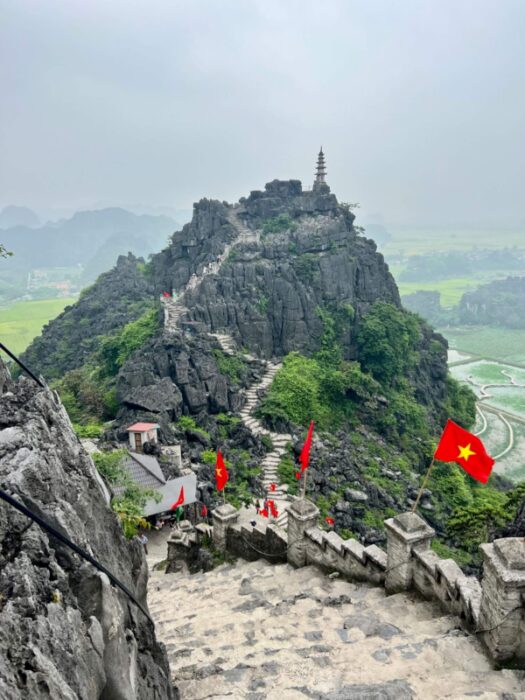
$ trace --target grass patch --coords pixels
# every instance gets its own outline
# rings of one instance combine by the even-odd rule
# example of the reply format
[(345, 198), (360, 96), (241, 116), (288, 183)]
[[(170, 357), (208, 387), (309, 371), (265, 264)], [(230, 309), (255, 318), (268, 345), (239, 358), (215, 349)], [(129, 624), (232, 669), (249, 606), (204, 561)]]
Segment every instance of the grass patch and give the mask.
[(0, 337), (5, 345), (16, 354), (23, 352), (35, 337), (39, 335), (46, 324), (60, 314), (65, 307), (75, 302), (76, 298), (65, 298), (34, 301), (24, 301), (18, 302), (7, 308), (0, 310)]

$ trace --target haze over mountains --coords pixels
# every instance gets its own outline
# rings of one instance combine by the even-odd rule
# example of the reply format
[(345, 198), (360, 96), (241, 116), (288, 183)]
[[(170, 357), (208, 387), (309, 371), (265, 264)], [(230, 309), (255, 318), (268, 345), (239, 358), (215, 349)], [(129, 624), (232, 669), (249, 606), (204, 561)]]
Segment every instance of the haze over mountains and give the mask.
[(171, 217), (163, 215), (138, 215), (120, 208), (114, 207), (93, 211), (76, 212), (71, 218), (34, 227), (29, 222), (39, 220), (32, 210), (19, 207), (7, 207), (0, 213), (0, 222), (19, 222), (2, 230), (2, 242), (14, 255), (7, 260), (0, 262), (0, 298), (7, 300), (22, 296), (26, 290), (28, 274), (34, 269), (82, 267), (78, 271), (78, 286), (82, 287), (94, 281), (99, 274), (111, 268), (119, 255), (131, 252), (146, 256), (163, 248), (178, 224)]

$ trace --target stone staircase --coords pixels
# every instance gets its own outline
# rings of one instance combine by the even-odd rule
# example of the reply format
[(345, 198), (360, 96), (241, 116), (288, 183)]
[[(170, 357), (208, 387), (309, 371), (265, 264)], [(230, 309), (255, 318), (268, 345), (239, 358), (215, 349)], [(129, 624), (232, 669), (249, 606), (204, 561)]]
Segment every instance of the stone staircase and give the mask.
[[(287, 524), (287, 515), (286, 508), (290, 501), (286, 493), (287, 487), (280, 483), (277, 471), (278, 465), (286, 450), (286, 445), (293, 440), (292, 435), (275, 433), (265, 428), (259, 420), (252, 415), (259, 401), (259, 392), (268, 389), (272, 382), (275, 375), (283, 364), (267, 362), (266, 371), (260, 382), (249, 388), (246, 393), (246, 402), (240, 414), (241, 418), (246, 426), (256, 435), (266, 435), (272, 442), (273, 450), (266, 455), (261, 464), (263, 475), (263, 482), (268, 498), (273, 499), (279, 514), (275, 523), (286, 530)], [(271, 484), (275, 484), (275, 491), (270, 490)]]
[(457, 618), (443, 614), (437, 606), (407, 593), (386, 596), (384, 588), (351, 583), (324, 575), (314, 567), (295, 569), (286, 564), (273, 565), (261, 560), (249, 563), (240, 559), (235, 565), (223, 564), (209, 573), (190, 576), (152, 571), (147, 602), (156, 623), (157, 637), (166, 644), (173, 681), (179, 691), (181, 700), (203, 700), (207, 698), (247, 698), (251, 700), (360, 700), (465, 699), (474, 696), (486, 700), (525, 697), (522, 676), (510, 670), (495, 671), (476, 637), (460, 631)]
[(234, 240), (230, 243), (226, 245), (223, 251), (216, 260), (206, 265), (199, 275), (193, 274), (185, 287), (176, 298), (162, 296), (161, 301), (164, 311), (164, 328), (167, 333), (172, 333), (177, 331), (179, 322), (184, 313), (188, 311), (184, 303), (184, 296), (186, 292), (194, 289), (201, 283), (203, 279), (210, 275), (217, 274), (234, 246), (240, 243), (254, 242), (258, 241), (258, 234), (247, 227), (242, 223), (238, 217), (238, 213), (243, 210), (238, 204), (236, 208), (229, 210), (226, 217), (236, 232), (237, 234)]
[[(268, 388), (281, 365), (268, 362), (266, 371), (261, 381), (246, 391), (246, 403), (240, 415), (246, 426), (256, 435), (266, 435), (272, 440), (273, 450), (262, 460), (263, 481), (268, 498), (273, 499), (279, 514), (275, 522), (282, 528), (287, 528), (287, 518), (286, 507), (290, 502), (286, 492), (287, 487), (279, 482), (277, 471), (278, 464), (286, 451), (286, 444), (292, 440), (292, 435), (274, 433), (266, 429), (252, 414), (259, 400), (258, 392)], [(167, 333), (177, 332), (180, 318), (188, 311), (183, 301), (185, 292), (194, 288), (208, 275), (216, 274), (233, 247), (239, 243), (258, 242), (259, 234), (245, 226), (237, 215), (243, 210), (238, 206), (228, 211), (227, 218), (237, 233), (235, 240), (226, 246), (218, 260), (206, 266), (200, 276), (193, 275), (184, 289), (176, 299), (169, 297), (161, 297), (164, 311), (164, 328)], [(225, 353), (232, 355), (237, 353), (234, 339), (229, 334), (216, 332), (209, 334), (216, 339)], [(247, 353), (242, 354), (249, 361), (259, 361), (256, 357)], [(275, 484), (275, 491), (270, 490), (271, 484)]]

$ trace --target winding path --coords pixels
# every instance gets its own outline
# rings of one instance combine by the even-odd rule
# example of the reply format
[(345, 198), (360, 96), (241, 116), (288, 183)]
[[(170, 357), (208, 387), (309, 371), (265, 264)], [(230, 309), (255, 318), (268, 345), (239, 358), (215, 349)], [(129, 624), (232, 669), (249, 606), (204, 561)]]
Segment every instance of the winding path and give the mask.
[[(283, 528), (287, 528), (287, 515), (286, 506), (291, 502), (286, 492), (288, 486), (281, 483), (278, 476), (278, 466), (286, 450), (286, 446), (292, 439), (291, 435), (277, 433), (267, 430), (258, 419), (252, 415), (259, 401), (259, 392), (266, 390), (270, 385), (281, 364), (266, 361), (264, 374), (261, 380), (246, 391), (246, 402), (240, 414), (241, 420), (254, 435), (265, 435), (271, 440), (273, 448), (264, 458), (261, 463), (265, 491), (267, 498), (274, 500), (278, 513), (275, 523)], [(180, 320), (188, 310), (184, 302), (185, 293), (197, 287), (207, 275), (217, 274), (233, 247), (238, 244), (255, 243), (259, 241), (259, 233), (251, 230), (241, 222), (238, 216), (239, 208), (228, 211), (227, 219), (238, 235), (226, 248), (216, 261), (205, 266), (201, 274), (192, 276), (184, 289), (176, 298), (162, 296), (161, 301), (164, 311), (164, 329), (167, 334), (178, 332)], [(222, 332), (209, 333), (216, 339), (227, 354), (239, 354), (234, 340), (228, 333)], [(241, 353), (246, 360), (261, 362), (261, 360), (247, 353)]]

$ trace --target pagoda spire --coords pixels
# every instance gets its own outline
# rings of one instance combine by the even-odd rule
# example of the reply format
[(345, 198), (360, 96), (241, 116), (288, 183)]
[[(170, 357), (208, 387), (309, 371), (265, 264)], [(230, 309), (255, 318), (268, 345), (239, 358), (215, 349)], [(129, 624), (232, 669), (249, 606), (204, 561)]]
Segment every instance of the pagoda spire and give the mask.
[(325, 189), (329, 189), (326, 183), (326, 174), (325, 157), (321, 146), (320, 150), (318, 154), (315, 177), (313, 187), (314, 190)]

